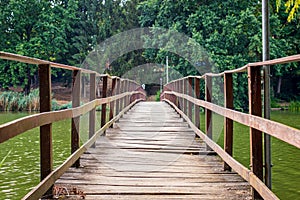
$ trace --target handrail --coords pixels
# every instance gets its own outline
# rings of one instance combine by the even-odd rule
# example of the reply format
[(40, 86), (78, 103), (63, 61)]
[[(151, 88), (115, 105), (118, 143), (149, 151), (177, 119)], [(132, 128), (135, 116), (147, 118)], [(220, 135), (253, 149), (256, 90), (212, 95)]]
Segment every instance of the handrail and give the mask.
[(178, 97), (183, 98), (193, 103), (198, 106), (208, 109), (218, 114), (242, 124), (256, 129), (266, 133), (296, 147), (300, 148), (300, 130), (294, 128), (277, 122), (260, 117), (240, 112), (230, 109), (222, 107), (212, 103), (197, 99), (188, 95), (183, 94), (171, 91), (166, 91), (163, 93), (167, 94), (174, 95)]
[[(4, 59), (14, 61), (30, 64), (38, 65), (39, 78), (40, 82), (40, 113), (28, 116), (0, 125), (0, 144), (16, 136), (34, 128), (40, 127), (40, 157), (41, 181), (39, 185), (23, 198), (26, 199), (37, 199), (43, 196), (52, 194), (52, 187), (59, 174), (61, 175), (65, 170), (71, 166), (78, 167), (80, 166), (79, 158), (86, 149), (94, 145), (96, 138), (115, 122), (127, 110), (136, 103), (145, 99), (146, 93), (139, 84), (134, 81), (128, 79), (124, 79), (106, 74), (99, 74), (98, 72), (90, 70), (29, 57), (0, 51), (0, 59)], [(51, 67), (69, 70), (73, 71), (72, 80), (73, 78), (72, 89), (72, 108), (59, 111), (51, 111)], [(72, 155), (59, 167), (53, 171), (52, 138), (52, 131), (51, 127), (52, 123), (66, 119), (71, 119), (71, 147)], [(79, 135), (79, 124), (80, 116), (89, 112), (89, 135), (90, 139), (82, 146), (80, 146)], [(80, 99), (81, 73), (85, 73), (90, 75), (90, 101), (80, 106)], [(96, 107), (101, 105), (101, 130), (95, 130), (95, 115)], [(96, 77), (102, 78), (102, 97), (96, 100), (96, 92), (97, 88), (96, 81)], [(106, 121), (106, 109), (107, 105), (110, 107), (109, 122)], [(109, 89), (108, 82), (109, 79), (111, 84)]]
[(86, 142), (77, 150), (72, 155), (67, 158), (65, 162), (53, 171), (34, 188), (21, 199), (26, 200), (35, 200), (41, 198), (60, 176), (62, 176), (65, 171), (71, 167), (78, 158), (89, 148), (90, 148), (99, 136), (104, 134), (105, 130), (107, 129), (116, 121), (135, 104), (140, 101), (142, 100), (138, 99), (133, 102), (125, 108), (116, 116), (108, 122), (100, 129)]
[[(161, 100), (165, 101), (175, 108), (178, 113), (187, 121), (196, 134), (202, 138), (207, 145), (207, 149), (213, 149), (224, 161), (224, 170), (229, 170), (233, 169), (245, 179), (253, 188), (253, 198), (278, 199), (274, 193), (263, 183), (263, 162), (262, 133), (266, 133), (300, 149), (300, 130), (291, 127), (268, 119), (262, 118), (261, 76), (260, 67), (262, 66), (282, 64), (293, 62), (300, 62), (300, 54), (262, 62), (250, 63), (237, 69), (229, 70), (219, 73), (207, 73), (201, 76), (192, 76), (184, 77), (180, 79), (174, 80), (165, 85), (161, 96)], [(233, 121), (237, 122), (250, 127), (251, 171), (232, 158), (233, 146)], [(233, 82), (232, 73), (248, 72), (248, 76), (249, 114), (235, 111), (233, 105)], [(212, 112), (216, 113), (224, 117), (224, 150), (212, 140)], [(225, 107), (211, 103), (212, 77), (223, 76), (224, 84), (224, 91)], [(200, 130), (199, 111), (200, 106), (205, 108), (205, 121), (205, 134)], [(205, 100), (200, 100), (200, 79), (205, 79)], [(194, 107), (195, 124), (192, 123), (193, 115), (193, 109)], [(195, 94), (191, 93), (194, 89)]]
[(163, 100), (167, 102), (187, 121), (189, 125), (198, 136), (216, 152), (222, 159), (234, 169), (238, 174), (252, 185), (256, 190), (261, 191), (262, 191), (261, 194), (264, 199), (279, 199), (258, 177), (252, 172), (247, 168), (241, 164), (232, 157), (203, 132), (195, 126), (188, 116), (187, 116), (172, 102), (167, 99)]
[(96, 107), (103, 104), (109, 103), (122, 98), (126, 96), (130, 96), (136, 94), (144, 94), (139, 91), (129, 92), (123, 93), (118, 95), (105, 98), (97, 99), (89, 102), (79, 107), (67, 109), (59, 111), (53, 111), (35, 114), (14, 120), (1, 125), (0, 126), (0, 144), (18, 135), (34, 128), (42, 126), (48, 124), (76, 117), (83, 115), (90, 111)]

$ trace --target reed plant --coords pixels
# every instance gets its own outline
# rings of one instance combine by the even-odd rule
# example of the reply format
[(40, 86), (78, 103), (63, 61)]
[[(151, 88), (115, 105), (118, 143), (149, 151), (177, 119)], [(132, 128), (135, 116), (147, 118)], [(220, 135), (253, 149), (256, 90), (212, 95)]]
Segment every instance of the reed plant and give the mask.
[(289, 110), (295, 112), (299, 112), (300, 110), (300, 101), (294, 101), (290, 102), (289, 106)]
[(3, 111), (38, 111), (39, 109), (39, 93), (38, 89), (34, 89), (36, 90), (32, 90), (32, 91), (29, 95), (25, 95), (24, 93), (9, 91), (2, 92), (0, 95), (0, 110)]

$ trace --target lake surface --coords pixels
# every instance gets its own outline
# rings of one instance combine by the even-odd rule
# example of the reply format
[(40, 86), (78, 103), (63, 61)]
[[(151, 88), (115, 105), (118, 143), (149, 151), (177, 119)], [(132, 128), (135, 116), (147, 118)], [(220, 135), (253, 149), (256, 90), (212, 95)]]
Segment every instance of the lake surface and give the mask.
[[(38, 184), (39, 180), (39, 129), (36, 128), (1, 144), (0, 145), (0, 163), (9, 152), (9, 154), (0, 168), (0, 199), (19, 199), (29, 192), (32, 188)], [(300, 199), (300, 150), (276, 139), (272, 137), (273, 190), (281, 199)], [(70, 155), (70, 130), (71, 125), (70, 120), (53, 123), (53, 138), (54, 160), (54, 166), (57, 167)], [(249, 167), (249, 128), (236, 123), (234, 125), (234, 157), (245, 166)], [(300, 113), (296, 113), (276, 111), (271, 113), (271, 118), (276, 121), (282, 122), (300, 130)], [(214, 139), (222, 146), (223, 140), (223, 118), (215, 114), (213, 118)], [(0, 113), (0, 124), (28, 115), (30, 113)], [(85, 125), (88, 124), (88, 115), (82, 117), (80, 126), (81, 136), (81, 141), (86, 142), (88, 135), (88, 131)], [(201, 115), (202, 129), (204, 126), (204, 115)], [(97, 119), (98, 123), (101, 120)]]

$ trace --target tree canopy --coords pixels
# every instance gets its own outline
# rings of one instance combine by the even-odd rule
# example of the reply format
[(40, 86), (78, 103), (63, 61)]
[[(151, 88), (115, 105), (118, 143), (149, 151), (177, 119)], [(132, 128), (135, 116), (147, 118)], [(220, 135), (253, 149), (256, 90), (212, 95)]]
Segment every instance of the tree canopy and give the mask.
[[(134, 67), (149, 63), (156, 63), (164, 65), (168, 55), (170, 68), (185, 76), (190, 75), (197, 75), (203, 73), (194, 66), (203, 67), (210, 63), (201, 52), (189, 56), (200, 58), (191, 62), (176, 53), (168, 51), (173, 48), (180, 48), (186, 55), (191, 52), (190, 46), (181, 44), (185, 43), (197, 42), (210, 58), (212, 71), (221, 71), (238, 68), (250, 62), (260, 61), (262, 49), (261, 34), (261, 1), (232, 0), (222, 1), (193, 0), (189, 1), (181, 0), (176, 1), (168, 0), (107, 0), (103, 1), (93, 0), (0, 0), (0, 50), (53, 61), (80, 67), (87, 55), (94, 50), (98, 44), (115, 35), (134, 28), (152, 27), (163, 28), (170, 31), (156, 37), (159, 39), (147, 41), (160, 48), (137, 49), (123, 55), (112, 61), (107, 61), (110, 66), (108, 73), (121, 76)], [(297, 11), (299, 4), (299, 0), (286, 0), (284, 5), (278, 0), (271, 0), (270, 12), (271, 30), (270, 47), (271, 59), (300, 53), (300, 30), (299, 15)], [(4, 61), (0, 61), (0, 82), (1, 88), (7, 88), (11, 86), (21, 86), (26, 93), (36, 81), (36, 67)], [(299, 67), (296, 63), (272, 67), (272, 80), (273, 92), (276, 97), (288, 100), (299, 98), (300, 85), (290, 85), (286, 88), (281, 88), (282, 82), (288, 77), (292, 79), (299, 78)], [(241, 75), (236, 75), (237, 83), (234, 91), (245, 91), (243, 95), (238, 95), (235, 103), (238, 108), (247, 105), (246, 83)], [(166, 43), (166, 46), (161, 46), (160, 39), (170, 35), (174, 31), (180, 33), (190, 38), (190, 40), (181, 40), (181, 38), (173, 38), (174, 41)], [(60, 80), (64, 80), (65, 72), (58, 70), (53, 70), (53, 76)]]

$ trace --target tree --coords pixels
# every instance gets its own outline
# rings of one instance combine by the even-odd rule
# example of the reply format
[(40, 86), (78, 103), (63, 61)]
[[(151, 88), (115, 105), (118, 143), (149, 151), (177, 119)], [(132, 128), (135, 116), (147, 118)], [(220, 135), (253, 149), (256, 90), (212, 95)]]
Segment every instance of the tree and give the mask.
[[(3, 12), (1, 15), (1, 34), (4, 38), (5, 44), (2, 44), (2, 50), (10, 52), (53, 61), (57, 59), (60, 53), (64, 52), (65, 42), (65, 35), (62, 23), (62, 18), (60, 17), (60, 13), (54, 13), (61, 9), (59, 9), (59, 5), (54, 1), (15, 0), (9, 1), (2, 4)], [(27, 95), (30, 91), (31, 81), (38, 68), (32, 66), (19, 63), (15, 64), (10, 64), (6, 62), (2, 62), (4, 66), (0, 68), (1, 73), (0, 78), (3, 87), (7, 87), (11, 85), (21, 85), (24, 89), (24, 91)]]
[[(284, 11), (287, 13), (289, 13), (287, 20), (289, 22), (290, 22), (294, 19), (296, 18), (296, 14), (298, 10), (300, 3), (300, 1), (298, 0), (286, 0), (284, 5), (285, 5), (286, 10)], [(278, 12), (279, 12), (281, 4), (281, 0), (276, 0), (277, 13)]]

